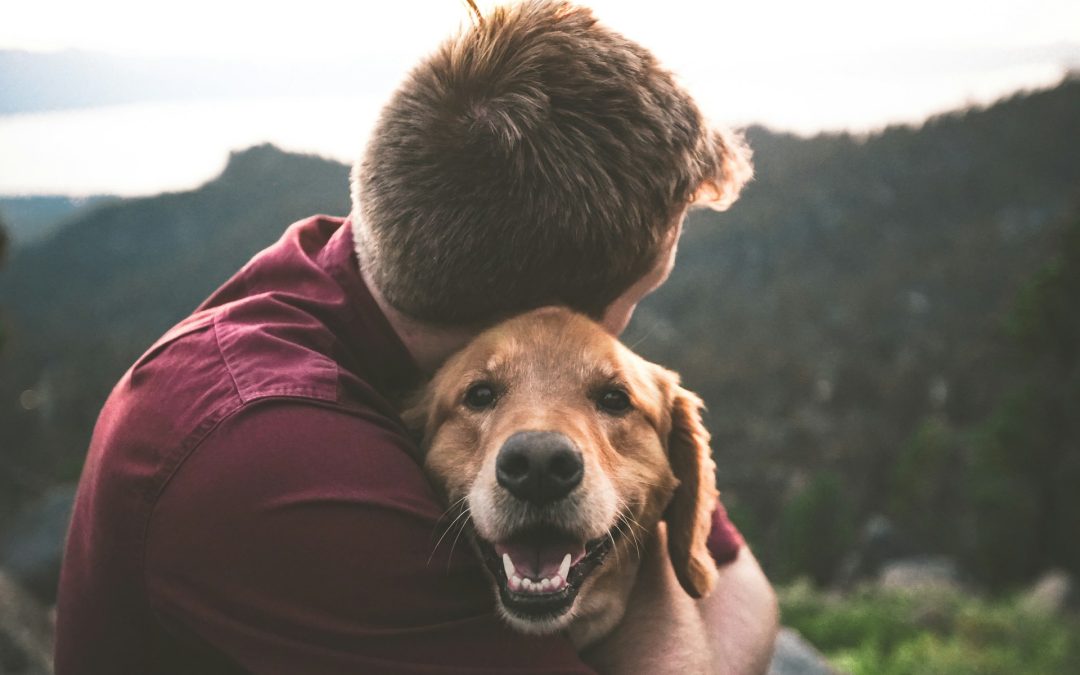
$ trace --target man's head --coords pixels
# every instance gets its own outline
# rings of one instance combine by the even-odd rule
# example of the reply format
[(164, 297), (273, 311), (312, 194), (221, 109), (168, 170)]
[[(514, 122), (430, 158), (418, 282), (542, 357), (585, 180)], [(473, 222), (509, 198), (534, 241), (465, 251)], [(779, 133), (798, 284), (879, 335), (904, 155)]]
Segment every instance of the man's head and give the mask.
[(560, 2), (529, 0), (509, 8), (500, 8), (443, 44), (412, 71), (383, 111), (365, 153), (353, 171), (354, 231), (361, 264), (386, 301), (402, 314), (425, 323), (451, 325), (484, 324), (543, 305), (564, 304), (615, 327), (636, 301), (636, 285), (646, 292), (665, 277), (685, 209), (694, 202), (725, 208), (751, 174), (747, 151), (737, 139), (707, 125), (692, 99), (643, 47), (598, 24), (588, 10)]

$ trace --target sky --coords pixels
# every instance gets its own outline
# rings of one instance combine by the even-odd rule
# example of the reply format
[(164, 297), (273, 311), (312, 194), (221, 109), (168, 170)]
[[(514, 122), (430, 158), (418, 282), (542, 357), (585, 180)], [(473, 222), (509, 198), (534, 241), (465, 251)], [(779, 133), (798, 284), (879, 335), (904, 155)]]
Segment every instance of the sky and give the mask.
[[(984, 104), (1019, 89), (1052, 86), (1069, 67), (1080, 69), (1080, 0), (906, 0), (900, 3), (847, 0), (721, 2), (594, 0), (588, 3), (602, 21), (646, 46), (679, 75), (711, 119), (734, 125), (758, 123), (801, 133), (834, 130), (870, 131), (892, 123), (917, 123), (929, 115), (971, 104)], [(371, 73), (355, 91), (343, 91), (335, 105), (354, 109), (357, 129), (364, 129), (403, 73), (469, 17), (464, 0), (421, 0), (390, 2), (307, 0), (302, 3), (241, 2), (228, 0), (186, 0), (182, 4), (138, 0), (35, 0), (0, 4), (0, 49), (57, 50), (86, 48), (120, 55), (217, 58), (265, 64), (315, 62), (355, 63), (358, 72)], [(0, 120), (0, 152), (31, 154), (43, 177), (50, 169), (49, 147), (35, 148), (32, 135), (88, 137), (81, 124), (102, 124), (100, 120), (59, 113), (20, 120)], [(302, 111), (262, 135), (293, 149), (316, 151), (349, 161), (358, 152), (362, 130), (332, 139), (328, 127), (305, 135)], [(35, 188), (33, 182), (12, 187), (18, 180), (0, 166), (0, 193)], [(252, 140), (251, 134), (207, 129), (237, 146)], [(139, 192), (160, 187), (149, 183), (120, 191)], [(191, 182), (191, 178), (164, 178), (166, 184)], [(109, 185), (82, 185), (82, 191), (96, 191)], [(143, 114), (137, 106), (125, 113), (129, 119)]]

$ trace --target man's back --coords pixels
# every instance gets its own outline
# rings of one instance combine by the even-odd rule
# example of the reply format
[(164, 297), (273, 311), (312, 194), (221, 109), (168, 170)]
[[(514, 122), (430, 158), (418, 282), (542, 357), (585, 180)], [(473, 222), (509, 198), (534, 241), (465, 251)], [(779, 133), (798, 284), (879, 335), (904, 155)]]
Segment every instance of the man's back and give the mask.
[(259, 255), (193, 314), (158, 341), (120, 380), (98, 420), (80, 487), (61, 579), (57, 657), (58, 673), (257, 672), (261, 673), (386, 672), (573, 672), (583, 668), (565, 640), (526, 638), (510, 632), (494, 617), (487, 582), (466, 548), (448, 537), (436, 548), (439, 535), (449, 525), (421, 470), (391, 400), (420, 381), (415, 365), (365, 288), (355, 264), (350, 228), (339, 219), (313, 218), (294, 225), (279, 242)]

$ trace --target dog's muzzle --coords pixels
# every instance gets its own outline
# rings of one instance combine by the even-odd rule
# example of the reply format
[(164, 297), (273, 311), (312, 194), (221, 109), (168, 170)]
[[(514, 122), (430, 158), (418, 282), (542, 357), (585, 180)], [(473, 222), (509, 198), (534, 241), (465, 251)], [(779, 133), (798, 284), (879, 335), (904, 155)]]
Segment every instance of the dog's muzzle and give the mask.
[(585, 580), (594, 569), (602, 563), (615, 539), (611, 531), (594, 540), (586, 540), (578, 530), (580, 525), (565, 520), (566, 515), (578, 513), (579, 487), (584, 480), (585, 468), (582, 452), (570, 438), (560, 432), (529, 430), (514, 433), (504, 442), (497, 455), (495, 468), (497, 484), (509, 497), (504, 507), (517, 511), (519, 523), (512, 532), (496, 541), (477, 540), (481, 552), (498, 585), (503, 605), (507, 611), (521, 619), (536, 621), (552, 620), (569, 610)]

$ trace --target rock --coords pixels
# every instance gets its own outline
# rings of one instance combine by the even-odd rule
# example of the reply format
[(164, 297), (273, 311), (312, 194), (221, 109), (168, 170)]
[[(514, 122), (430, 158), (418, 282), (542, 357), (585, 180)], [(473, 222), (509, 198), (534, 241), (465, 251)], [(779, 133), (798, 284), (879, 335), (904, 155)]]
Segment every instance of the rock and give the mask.
[(17, 514), (0, 539), (0, 567), (43, 604), (52, 605), (55, 601), (64, 541), (70, 520), (75, 492), (75, 485), (62, 485), (51, 489)]
[(922, 592), (931, 591), (961, 591), (962, 587), (957, 565), (952, 559), (944, 556), (918, 556), (893, 561), (886, 564), (882, 569), (878, 578), (879, 587), (886, 590)]
[(1062, 570), (1057, 569), (1046, 572), (1039, 579), (1028, 591), (1024, 593), (1019, 602), (1021, 608), (1031, 612), (1045, 614), (1060, 614), (1071, 607), (1075, 607), (1079, 601), (1076, 585), (1069, 574)]
[(772, 661), (767, 675), (836, 675), (838, 671), (832, 668), (821, 654), (795, 630), (787, 627), (781, 627), (775, 645)]
[(0, 569), (0, 673), (7, 675), (48, 675), (52, 670), (53, 624), (46, 609), (2, 569)]

